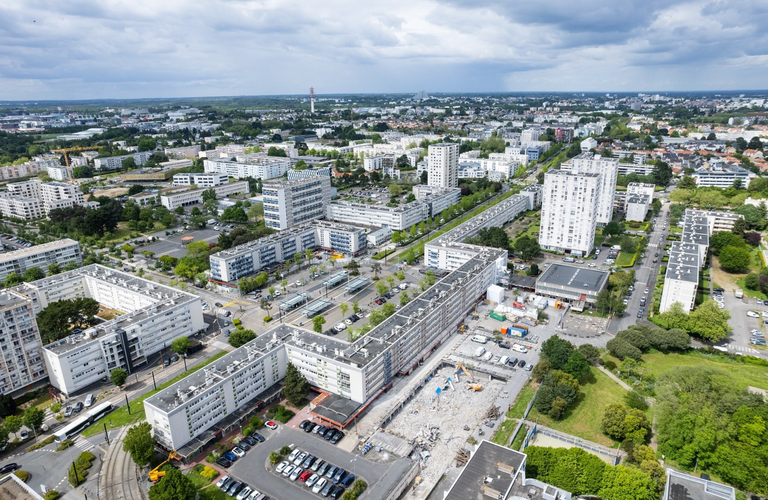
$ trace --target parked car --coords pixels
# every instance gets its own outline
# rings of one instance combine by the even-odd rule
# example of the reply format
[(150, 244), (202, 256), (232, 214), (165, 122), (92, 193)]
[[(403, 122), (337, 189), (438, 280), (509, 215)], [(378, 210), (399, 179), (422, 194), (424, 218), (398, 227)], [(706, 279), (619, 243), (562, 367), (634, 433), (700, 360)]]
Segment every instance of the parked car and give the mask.
[(275, 469), (278, 474), (282, 474), (285, 469), (289, 466), (289, 462), (287, 461), (282, 461), (277, 465), (276, 469)]
[(77, 402), (74, 408), (74, 412), (77, 413), (79, 413), (84, 407), (84, 406), (83, 402)]
[(336, 431), (332, 438), (331, 437), (331, 442), (332, 444), (336, 444), (344, 437), (344, 433), (341, 431)]
[(308, 453), (306, 452), (301, 452), (296, 458), (293, 462), (294, 465), (299, 466), (301, 465), (308, 455)]
[(312, 489), (312, 492), (316, 494), (320, 493), (323, 489), (328, 484), (328, 480), (325, 478), (320, 478), (318, 475), (318, 479), (314, 485)]
[(68, 406), (65, 408), (64, 415), (66, 417), (70, 417), (72, 414), (74, 410), (72, 406)]
[(311, 466), (311, 470), (315, 472), (318, 472), (322, 466), (323, 466), (327, 463), (323, 460), (318, 460)]
[(250, 435), (254, 438), (259, 442), (264, 442), (265, 440), (265, 439), (260, 433), (256, 432), (255, 432)]
[(300, 467), (296, 467), (288, 478), (292, 481), (296, 481), (301, 474), (303, 473), (303, 471)]
[(326, 486), (322, 489), (321, 494), (323, 497), (327, 497), (329, 494), (331, 489), (335, 487), (332, 481), (327, 481)]
[(241, 490), (236, 497), (236, 500), (247, 500), (248, 498), (251, 494), (253, 490), (249, 487), (247, 486)]
[(10, 463), (0, 467), (0, 474), (5, 474), (13, 472), (19, 469), (20, 467), (18, 464), (14, 463)]
[(335, 485), (330, 491), (329, 494), (329, 498), (334, 499), (332, 500), (337, 500), (341, 497), (343, 493), (345, 488), (339, 485)]
[(232, 462), (235, 462), (239, 459), (238, 458), (235, 454), (230, 451), (223, 454), (222, 456)]
[(289, 464), (283, 471), (282, 474), (284, 477), (288, 477), (292, 474), (296, 467), (293, 465)]
[(257, 445), (259, 441), (250, 436), (247, 436), (243, 438), (243, 441), (247, 443), (247, 444), (251, 446), (255, 446)]
[(222, 488), (227, 481), (230, 480), (230, 477), (226, 475), (225, 475), (217, 481), (216, 485), (218, 488)]
[(302, 452), (300, 449), (296, 448), (290, 454), (288, 458), (288, 461), (291, 463), (295, 462), (294, 461)]
[(243, 450), (243, 451), (248, 452), (250, 449), (250, 447), (244, 439), (237, 445), (237, 446)]
[(311, 477), (312, 473), (311, 471), (304, 470), (298, 477), (298, 480), (301, 482), (305, 482)]
[(304, 430), (306, 426), (310, 423), (310, 420), (305, 420), (301, 422), (298, 427), (299, 429)]
[(324, 436), (324, 439), (328, 441), (330, 441), (336, 431), (335, 429), (329, 429)]
[(273, 430), (277, 429), (277, 424), (274, 422), (270, 420), (271, 421), (267, 421), (265, 424), (266, 427)]
[(20, 432), (20, 434), (21, 440), (25, 440), (29, 438), (29, 433), (26, 429), (22, 429)]
[(308, 470), (316, 459), (313, 455), (308, 455), (307, 457), (302, 464), (302, 468), (306, 470)]

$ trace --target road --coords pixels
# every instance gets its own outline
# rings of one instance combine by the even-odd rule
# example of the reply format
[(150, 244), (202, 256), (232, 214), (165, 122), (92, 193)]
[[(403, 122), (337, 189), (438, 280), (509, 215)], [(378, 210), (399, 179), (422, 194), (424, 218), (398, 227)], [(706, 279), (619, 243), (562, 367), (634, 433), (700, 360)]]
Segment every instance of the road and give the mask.
[(139, 489), (143, 487), (138, 480), (137, 468), (128, 453), (124, 451), (122, 443), (128, 428), (122, 429), (117, 437), (113, 440), (104, 457), (104, 465), (99, 475), (98, 489), (99, 497), (114, 500), (144, 500)]

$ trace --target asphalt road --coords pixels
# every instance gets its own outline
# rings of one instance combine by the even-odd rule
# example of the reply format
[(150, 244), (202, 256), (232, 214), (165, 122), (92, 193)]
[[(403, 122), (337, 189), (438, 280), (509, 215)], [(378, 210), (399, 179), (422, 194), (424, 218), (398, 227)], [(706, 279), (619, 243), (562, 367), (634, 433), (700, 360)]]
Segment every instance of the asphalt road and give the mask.
[(293, 482), (267, 469), (269, 453), (285, 446), (293, 445), (339, 467), (352, 471), (356, 476), (365, 480), (369, 486), (365, 496), (370, 500), (376, 500), (384, 498), (390, 489), (410, 466), (411, 462), (406, 459), (400, 459), (384, 464), (373, 463), (360, 456), (349, 453), (319, 438), (315, 435), (281, 425), (277, 431), (267, 431), (263, 432), (267, 440), (253, 448), (245, 457), (240, 459), (229, 469), (228, 474), (276, 500), (306, 500), (323, 498), (314, 494), (297, 481)]

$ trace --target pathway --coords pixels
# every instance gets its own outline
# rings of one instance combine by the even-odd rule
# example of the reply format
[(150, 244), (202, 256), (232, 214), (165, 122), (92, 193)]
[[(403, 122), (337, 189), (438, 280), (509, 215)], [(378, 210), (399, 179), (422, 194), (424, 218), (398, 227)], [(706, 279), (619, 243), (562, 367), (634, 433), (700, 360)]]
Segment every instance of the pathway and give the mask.
[(632, 391), (634, 389), (627, 384), (610, 371), (606, 369), (602, 366), (598, 366), (599, 369), (626, 390), (628, 391)]

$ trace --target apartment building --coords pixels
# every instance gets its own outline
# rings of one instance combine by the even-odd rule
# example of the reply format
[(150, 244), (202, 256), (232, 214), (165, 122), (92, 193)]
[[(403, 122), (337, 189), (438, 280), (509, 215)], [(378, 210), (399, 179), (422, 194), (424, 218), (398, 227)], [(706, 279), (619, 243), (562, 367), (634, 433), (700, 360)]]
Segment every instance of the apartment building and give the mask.
[(34, 176), (38, 175), (41, 172), (47, 171), (48, 167), (55, 167), (60, 165), (58, 160), (52, 160), (41, 159), (22, 163), (24, 164), (0, 167), (0, 180), (8, 180)]
[(451, 143), (441, 143), (428, 146), (428, 185), (433, 186), (450, 188), (454, 188), (458, 187), (458, 167), (459, 145)]
[(327, 205), (324, 216), (329, 220), (372, 227), (386, 227), (396, 231), (407, 230), (412, 226), (427, 220), (430, 215), (430, 208), (425, 202), (415, 201), (407, 204), (391, 207), (384, 205), (348, 202), (349, 201), (334, 201)]
[(32, 385), (47, 378), (47, 372), (42, 353), (42, 343), (31, 301), (28, 297), (11, 290), (1, 290), (0, 295), (0, 394), (12, 394), (29, 390)]
[(47, 168), (48, 175), (53, 179), (60, 181), (64, 181), (69, 179), (71, 174), (71, 168), (64, 166), (59, 165), (57, 166), (52, 166)]
[(533, 128), (528, 128), (524, 129), (521, 133), (520, 142), (523, 143), (530, 143), (536, 141), (538, 141), (539, 137), (544, 133), (538, 126)]
[(627, 193), (624, 210), (625, 210), (625, 220), (630, 221), (640, 222), (644, 221), (650, 207), (650, 199), (648, 195), (640, 194), (631, 194)]
[(696, 169), (692, 176), (697, 185), (701, 187), (711, 187), (726, 188), (734, 186), (736, 184), (745, 190), (753, 178), (757, 177), (755, 173), (736, 165), (712, 162)]
[(417, 200), (428, 205), (428, 216), (432, 218), (438, 217), (445, 209), (457, 204), (461, 201), (461, 189), (457, 188), (447, 188), (424, 185), (415, 185), (412, 191)]
[(222, 185), (228, 183), (228, 176), (225, 174), (211, 173), (183, 173), (179, 174), (174, 174), (172, 184), (174, 187), (181, 186), (190, 186), (195, 185), (200, 188), (207, 188)]
[(226, 184), (213, 186), (209, 188), (188, 189), (180, 188), (176, 188), (179, 190), (167, 191), (160, 196), (161, 204), (170, 210), (173, 210), (180, 206), (185, 206), (203, 203), (202, 194), (207, 189), (212, 189), (216, 192), (217, 198), (221, 198), (233, 195), (246, 194), (250, 193), (248, 181), (240, 181)]
[(191, 146), (185, 146), (174, 148), (166, 148), (164, 151), (166, 155), (170, 158), (182, 159), (185, 158), (196, 158), (201, 151), (201, 147), (198, 145), (193, 145)]
[(82, 264), (82, 255), (79, 242), (71, 239), (64, 239), (0, 254), (0, 280), (4, 280), (10, 273), (15, 272), (21, 275), (29, 268), (36, 267), (46, 271), (49, 264), (58, 264), (63, 267), (70, 262), (76, 262), (78, 266)]
[(204, 171), (207, 173), (218, 173), (239, 179), (243, 179), (248, 177), (265, 180), (281, 177), (291, 168), (291, 162), (289, 158), (269, 157), (264, 156), (256, 159), (251, 159), (246, 163), (233, 161), (226, 159), (208, 159), (204, 160)]
[(596, 148), (598, 144), (596, 140), (592, 137), (588, 137), (581, 141), (580, 146), (582, 152), (588, 152), (592, 149)]
[(264, 210), (264, 217), (266, 226), (279, 230), (284, 230), (297, 224), (324, 217), (326, 208), (331, 200), (331, 191), (330, 178), (323, 176), (314, 176), (291, 181), (273, 182), (264, 183), (262, 190)]
[(269, 236), (222, 251), (210, 256), (211, 279), (223, 285), (236, 283), (240, 278), (254, 274), (291, 259), (297, 253), (302, 253), (309, 249), (326, 249), (352, 255), (360, 254), (367, 249), (366, 231), (358, 227), (324, 221), (315, 221), (299, 225)]
[(567, 172), (571, 172), (575, 174), (590, 173), (595, 173), (600, 174), (600, 187), (597, 194), (598, 198), (598, 210), (596, 222), (601, 226), (606, 224), (612, 220), (613, 214), (613, 205), (616, 189), (615, 189), (618, 173), (618, 159), (614, 158), (605, 158), (588, 153), (582, 153), (561, 165), (561, 170)]
[(98, 265), (91, 265), (85, 267), (17, 286), (15, 291), (30, 298), (35, 314), (53, 302), (81, 297), (93, 298), (104, 307), (123, 313), (111, 320), (102, 322), (96, 326), (44, 346), (43, 354), (52, 385), (66, 394), (72, 394), (102, 380), (116, 366), (133, 373), (136, 367), (147, 363), (150, 356), (169, 346), (176, 337), (192, 335), (206, 328), (203, 318), (200, 297)]
[(39, 200), (30, 198), (23, 198), (11, 195), (7, 193), (0, 193), (0, 212), (4, 217), (15, 218), (26, 220), (31, 220), (40, 218), (45, 216), (42, 205)]
[(573, 255), (585, 256), (592, 252), (599, 207), (599, 194), (601, 186), (601, 173), (582, 173), (578, 174), (562, 170), (551, 170), (545, 174), (542, 195), (541, 224), (539, 235), (539, 245), (545, 249), (560, 252), (569, 252)]
[(329, 395), (311, 411), (313, 417), (330, 424), (342, 426), (349, 425), (358, 413), (392, 384), (396, 375), (407, 375), (438, 345), (450, 336), (464, 317), (505, 270), (506, 251), (477, 247), (477, 254), (462, 266), (446, 276), (373, 329), (365, 336), (350, 344), (291, 325), (280, 325), (213, 363), (211, 367), (195, 373), (145, 400), (146, 419), (155, 429), (157, 441), (166, 448), (194, 452), (215, 438), (215, 434), (224, 427), (232, 414), (240, 412), (237, 418), (243, 421), (256, 400), (282, 379), (288, 362), (300, 370), (310, 383)]
[(332, 167), (318, 167), (314, 168), (306, 169), (303, 170), (289, 169), (286, 174), (287, 180), (294, 180), (317, 176), (324, 176), (330, 179), (332, 175)]
[(189, 159), (173, 159), (168, 161), (159, 163), (163, 170), (169, 170), (178, 169), (189, 168), (193, 166), (193, 160)]
[(99, 171), (104, 170), (116, 170), (122, 168), (122, 161), (128, 158), (133, 158), (137, 166), (141, 166), (147, 162), (153, 153), (145, 150), (145, 152), (137, 152), (133, 154), (100, 158), (94, 158), (94, 168)]

